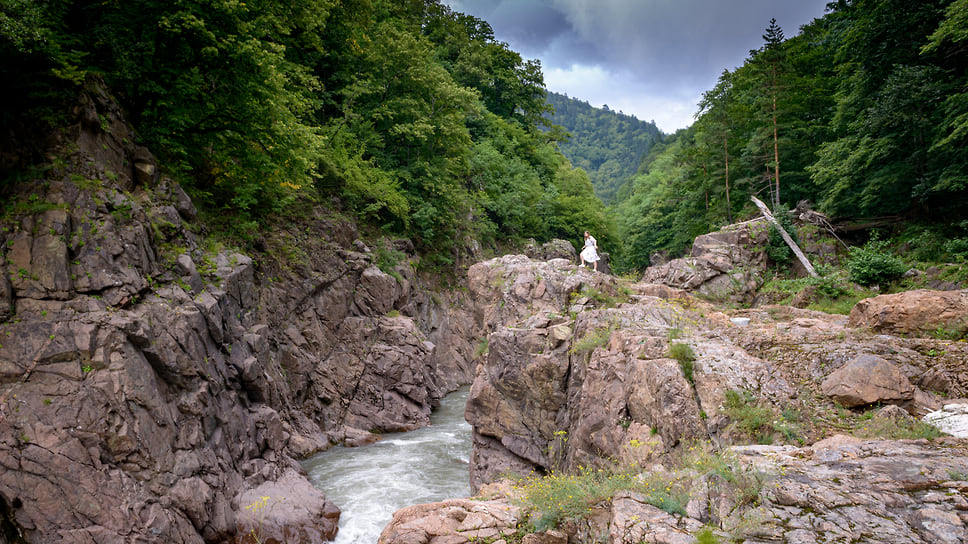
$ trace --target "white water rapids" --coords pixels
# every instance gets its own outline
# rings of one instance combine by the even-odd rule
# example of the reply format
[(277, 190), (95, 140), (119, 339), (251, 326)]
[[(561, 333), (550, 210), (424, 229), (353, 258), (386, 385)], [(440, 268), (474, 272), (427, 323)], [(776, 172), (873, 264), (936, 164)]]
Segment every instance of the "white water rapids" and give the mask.
[(336, 447), (302, 462), (311, 482), (342, 510), (336, 544), (375, 544), (381, 532), (391, 519), (394, 511), (407, 506), (469, 496), (469, 459), (471, 451), (471, 427), (464, 419), (464, 408), (468, 393), (467, 387), (446, 396), (431, 417), (432, 425), (412, 432), (387, 434), (375, 444), (357, 448)]

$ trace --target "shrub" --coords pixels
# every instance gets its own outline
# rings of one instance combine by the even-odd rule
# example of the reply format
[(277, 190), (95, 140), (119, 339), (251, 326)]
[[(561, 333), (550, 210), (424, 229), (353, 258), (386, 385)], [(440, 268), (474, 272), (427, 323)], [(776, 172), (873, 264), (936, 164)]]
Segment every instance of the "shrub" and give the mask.
[(554, 471), (546, 476), (533, 475), (519, 481), (515, 488), (518, 492), (517, 502), (525, 509), (529, 525), (536, 530), (542, 531), (557, 527), (562, 521), (585, 518), (597, 504), (608, 501), (619, 491), (633, 491), (641, 494), (646, 502), (668, 513), (683, 516), (692, 490), (706, 488), (693, 486), (694, 481), (711, 477), (715, 479), (720, 490), (733, 496), (737, 506), (758, 503), (766, 476), (743, 464), (731, 452), (714, 450), (711, 444), (697, 443), (681, 456), (672, 459), (672, 470), (640, 472), (629, 466), (620, 466), (613, 470), (582, 468), (575, 474), (565, 474)]
[[(776, 226), (771, 224), (766, 252), (769, 258), (776, 263), (781, 264), (789, 264), (793, 256), (793, 252), (784, 240), (779, 230)], [(796, 243), (799, 243), (797, 233), (789, 214), (785, 212), (780, 212), (774, 215), (778, 222)]]
[(775, 416), (772, 409), (759, 403), (753, 394), (747, 391), (737, 390), (728, 390), (725, 394), (725, 401), (724, 406), (726, 415), (735, 422), (735, 427), (762, 444), (768, 444), (772, 442), (774, 432), (780, 432), (788, 439), (796, 439), (796, 434), (791, 424), (775, 422)]
[(699, 532), (695, 535), (697, 544), (719, 544), (719, 540), (710, 528), (706, 527)]
[(968, 238), (955, 238), (945, 242), (944, 245), (945, 251), (951, 255), (955, 260), (962, 261), (968, 260)]
[(578, 474), (570, 475), (554, 472), (546, 476), (531, 476), (519, 484), (518, 489), (523, 492), (521, 501), (529, 513), (529, 522), (536, 530), (541, 531), (556, 528), (561, 521), (583, 517), (596, 503), (610, 498), (617, 492), (624, 489), (631, 489), (634, 483), (634, 476), (629, 473), (612, 473), (599, 469), (582, 468)]
[(878, 284), (887, 284), (901, 277), (906, 270), (906, 266), (902, 260), (889, 252), (887, 241), (879, 240), (876, 235), (862, 247), (854, 247), (849, 249), (848, 268), (850, 281), (867, 286)]
[(395, 269), (399, 264), (407, 258), (403, 252), (385, 247), (381, 244), (375, 248), (375, 264), (382, 272), (393, 277), (399, 281), (403, 280), (402, 275)]

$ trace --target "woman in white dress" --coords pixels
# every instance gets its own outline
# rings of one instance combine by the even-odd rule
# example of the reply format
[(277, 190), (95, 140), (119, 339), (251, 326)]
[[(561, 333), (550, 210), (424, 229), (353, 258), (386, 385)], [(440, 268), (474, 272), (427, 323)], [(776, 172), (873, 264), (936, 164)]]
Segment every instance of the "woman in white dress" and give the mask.
[(597, 253), (597, 242), (595, 238), (590, 235), (588, 231), (584, 231), (584, 247), (580, 254), (581, 262), (581, 266), (584, 267), (586, 262), (592, 262), (594, 271), (597, 271), (597, 263), (600, 259)]

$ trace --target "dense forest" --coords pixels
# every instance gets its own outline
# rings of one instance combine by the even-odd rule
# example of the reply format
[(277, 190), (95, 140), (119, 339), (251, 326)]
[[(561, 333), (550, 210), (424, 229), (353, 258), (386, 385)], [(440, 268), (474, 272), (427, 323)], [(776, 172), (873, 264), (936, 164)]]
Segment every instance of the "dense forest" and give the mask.
[(633, 175), (661, 135), (654, 122), (641, 121), (633, 116), (611, 110), (605, 105), (602, 109), (593, 107), (586, 102), (548, 91), (548, 101), (553, 110), (545, 114), (549, 121), (567, 131), (570, 136), (559, 143), (559, 148), (575, 167), (581, 168), (587, 172), (592, 182), (596, 195), (607, 204), (614, 200), (618, 188)]
[(715, 87), (704, 93), (694, 125), (663, 140), (645, 160), (637, 175), (622, 189), (628, 196), (615, 209), (627, 267), (647, 267), (651, 252), (681, 253), (696, 235), (755, 214), (749, 196), (757, 196), (775, 208), (789, 209), (799, 201), (808, 200), (834, 220), (907, 225), (907, 232), (897, 233), (923, 259), (958, 259), (968, 256), (968, 42), (968, 0), (841, 0), (828, 4), (826, 15), (801, 28), (798, 35), (788, 40), (774, 21), (764, 31), (762, 48), (752, 51), (742, 67), (722, 73)]
[[(827, 13), (789, 39), (774, 22), (765, 29), (762, 46), (703, 95), (693, 126), (664, 137), (653, 126), (613, 112), (595, 114), (546, 91), (539, 62), (525, 59), (497, 39), (486, 21), (453, 11), (438, 0), (255, 0), (130, 0), (123, 2), (0, 0), (0, 70), (7, 92), (0, 109), (4, 152), (0, 164), (0, 189), (52, 160), (41, 154), (41, 135), (69, 123), (69, 105), (81, 88), (107, 85), (146, 144), (161, 160), (166, 172), (186, 186), (215, 228), (223, 228), (244, 243), (264, 225), (294, 212), (293, 202), (331, 202), (382, 234), (411, 237), (429, 263), (447, 267), (472, 243), (488, 247), (561, 237), (578, 244), (582, 230), (592, 230), (619, 269), (642, 269), (656, 250), (680, 254), (697, 234), (755, 215), (749, 197), (756, 195), (778, 210), (808, 199), (835, 221), (895, 219), (937, 223), (908, 237), (940, 259), (964, 258), (968, 243), (968, 0), (839, 0), (828, 5)], [(571, 117), (567, 131), (556, 123)]]
[[(447, 266), (471, 240), (488, 247), (527, 239), (569, 238), (577, 244), (584, 229), (594, 230), (605, 247), (612, 245), (605, 211), (584, 171), (573, 168), (555, 146), (562, 132), (544, 130), (548, 106), (539, 62), (525, 60), (496, 39), (486, 21), (452, 11), (438, 0), (252, 0), (131, 0), (119, 2), (0, 0), (0, 71), (8, 91), (0, 110), (7, 145), (30, 145), (24, 135), (43, 121), (51, 130), (68, 123), (66, 106), (83, 86), (102, 81), (115, 94), (146, 145), (160, 157), (167, 171), (186, 186), (210, 219), (243, 240), (293, 210), (293, 201), (337, 199), (343, 208), (386, 234), (412, 237), (428, 263)], [(3, 179), (44, 164), (38, 153), (20, 153), (30, 164), (3, 163)]]

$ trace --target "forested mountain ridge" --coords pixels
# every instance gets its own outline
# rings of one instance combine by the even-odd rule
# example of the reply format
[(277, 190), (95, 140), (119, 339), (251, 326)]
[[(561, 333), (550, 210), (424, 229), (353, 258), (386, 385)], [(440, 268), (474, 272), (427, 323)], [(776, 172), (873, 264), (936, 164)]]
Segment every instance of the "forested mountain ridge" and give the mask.
[(703, 94), (695, 123), (656, 146), (626, 190), (629, 197), (617, 205), (617, 222), (627, 267), (645, 268), (655, 250), (681, 254), (696, 236), (756, 213), (749, 196), (758, 196), (775, 208), (791, 209), (799, 200), (810, 200), (835, 221), (893, 217), (900, 244), (914, 248), (912, 259), (954, 261), (968, 256), (968, 98), (968, 0), (909, 2), (901, 0), (841, 0), (829, 3), (826, 15), (802, 27), (795, 37), (788, 39), (774, 20), (765, 30), (762, 47), (752, 52), (742, 67), (723, 72), (716, 86)]
[(637, 170), (642, 161), (662, 134), (654, 122), (641, 121), (631, 115), (610, 110), (607, 106), (596, 108), (583, 101), (553, 92), (548, 92), (548, 101), (554, 110), (545, 114), (550, 122), (565, 129), (570, 136), (559, 143), (559, 148), (575, 167), (581, 167), (588, 173), (597, 196), (607, 204), (614, 199), (618, 190)]

